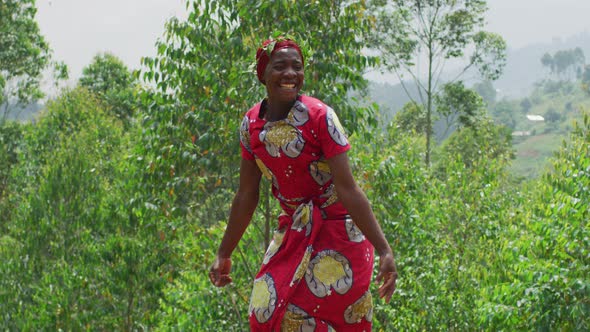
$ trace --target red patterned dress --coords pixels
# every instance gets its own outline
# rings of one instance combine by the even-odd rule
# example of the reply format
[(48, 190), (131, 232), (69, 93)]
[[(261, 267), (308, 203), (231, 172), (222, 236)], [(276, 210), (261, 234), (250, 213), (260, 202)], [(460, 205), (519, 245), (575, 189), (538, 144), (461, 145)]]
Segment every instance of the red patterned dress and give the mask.
[(371, 331), (372, 301), (369, 289), (373, 265), (373, 248), (353, 222), (345, 209), (338, 200), (326, 159), (345, 152), (351, 148), (334, 111), (318, 99), (301, 95), (297, 100), (285, 119), (277, 121), (266, 121), (260, 111), (265, 109), (265, 101), (257, 104), (246, 113), (241, 125), (240, 134), (242, 157), (256, 162), (264, 176), (271, 181), (273, 194), (279, 201), (284, 212), (279, 216), (278, 225), (255, 280), (249, 307), (250, 324), (253, 331)]

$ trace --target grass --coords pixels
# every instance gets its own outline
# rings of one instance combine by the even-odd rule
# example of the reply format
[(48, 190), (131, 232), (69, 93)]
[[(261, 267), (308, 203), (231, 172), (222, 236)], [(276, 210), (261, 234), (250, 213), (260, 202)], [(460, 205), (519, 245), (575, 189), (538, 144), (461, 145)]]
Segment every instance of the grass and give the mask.
[(574, 85), (571, 91), (564, 92), (544, 93), (538, 89), (530, 97), (534, 104), (528, 113), (533, 114), (545, 115), (551, 109), (559, 113), (561, 119), (553, 123), (528, 121), (524, 116), (519, 116), (514, 131), (531, 131), (531, 136), (517, 137), (512, 137), (516, 155), (510, 168), (515, 177), (531, 179), (542, 175), (544, 171), (550, 167), (549, 160), (560, 148), (563, 141), (568, 139), (575, 120), (579, 121), (583, 110), (590, 110), (590, 96), (580, 90), (578, 86)]
[(549, 167), (549, 160), (560, 147), (565, 138), (564, 134), (556, 133), (549, 133), (530, 136), (518, 143), (515, 141), (514, 147), (516, 152), (516, 156), (511, 165), (511, 171), (516, 177), (535, 178), (542, 174), (544, 170)]

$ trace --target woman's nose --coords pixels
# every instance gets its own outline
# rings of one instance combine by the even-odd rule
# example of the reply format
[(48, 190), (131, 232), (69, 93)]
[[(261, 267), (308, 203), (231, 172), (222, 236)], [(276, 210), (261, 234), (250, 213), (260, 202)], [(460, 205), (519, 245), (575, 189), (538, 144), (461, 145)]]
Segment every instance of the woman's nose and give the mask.
[(284, 73), (285, 76), (290, 77), (295, 77), (297, 75), (295, 70), (294, 67), (290, 66), (288, 67), (287, 67)]

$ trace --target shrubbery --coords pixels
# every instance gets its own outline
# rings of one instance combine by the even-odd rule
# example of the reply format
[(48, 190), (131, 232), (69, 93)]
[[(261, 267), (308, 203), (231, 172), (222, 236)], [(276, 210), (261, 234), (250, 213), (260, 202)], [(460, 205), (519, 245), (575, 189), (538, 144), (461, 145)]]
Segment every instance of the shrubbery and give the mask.
[[(221, 290), (210, 285), (207, 273), (223, 234), (225, 219), (237, 183), (238, 129), (242, 114), (263, 92), (253, 89), (254, 76), (247, 72), (254, 34), (264, 22), (235, 23), (249, 9), (246, 2), (222, 1), (194, 9), (187, 22), (169, 21), (166, 39), (158, 44), (158, 57), (144, 60), (145, 70), (139, 74), (155, 88), (135, 91), (128, 85), (107, 95), (82, 88), (66, 91), (52, 101), (34, 124), (0, 123), (0, 330), (150, 330), (241, 331), (247, 329), (247, 311), (252, 280), (260, 264), (272, 223), (280, 212), (270, 196), (269, 184), (263, 181), (260, 206), (233, 257), (233, 284)], [(307, 29), (302, 37), (324, 47), (310, 60), (314, 75), (306, 78), (307, 90), (335, 107), (350, 130), (353, 147), (349, 154), (358, 181), (367, 194), (396, 255), (399, 273), (398, 288), (390, 304), (382, 303), (373, 287), (375, 301), (374, 324), (376, 331), (457, 330), (590, 330), (589, 258), (590, 180), (590, 116), (573, 129), (572, 137), (555, 156), (552, 170), (539, 179), (518, 185), (506, 171), (513, 153), (508, 132), (484, 116), (481, 102), (463, 112), (467, 117), (453, 134), (433, 150), (433, 165), (425, 165), (425, 139), (411, 131), (421, 129), (420, 109), (410, 107), (383, 130), (377, 124), (371, 106), (355, 113), (355, 104), (344, 97), (351, 88), (362, 89), (365, 83), (359, 73), (374, 60), (357, 55), (362, 45), (329, 20), (339, 20), (352, 26), (358, 19), (357, 3), (336, 15), (330, 8), (310, 16), (284, 15), (290, 19), (324, 25), (325, 29)], [(282, 7), (283, 2), (264, 2), (259, 11), (297, 10), (305, 7)], [(220, 13), (219, 21), (214, 22), (199, 9)], [(461, 109), (461, 97), (453, 98), (453, 110)], [(116, 65), (128, 84), (126, 69)], [(197, 67), (194, 58), (209, 58)], [(293, 2), (293, 6), (306, 6), (305, 2)], [(366, 33), (364, 22), (357, 27)]]

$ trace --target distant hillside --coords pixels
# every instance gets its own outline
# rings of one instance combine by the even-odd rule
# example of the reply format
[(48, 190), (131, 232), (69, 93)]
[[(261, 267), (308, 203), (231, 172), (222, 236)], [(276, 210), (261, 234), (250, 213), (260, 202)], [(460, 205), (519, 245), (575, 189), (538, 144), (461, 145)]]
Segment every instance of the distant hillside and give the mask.
[[(493, 82), (494, 87), (499, 90), (497, 98), (521, 98), (529, 95), (532, 91), (535, 83), (547, 77), (548, 73), (541, 63), (541, 58), (546, 52), (554, 55), (555, 51), (573, 49), (579, 46), (584, 52), (587, 64), (590, 64), (590, 32), (584, 32), (567, 38), (555, 39), (549, 43), (539, 43), (516, 49), (508, 48), (506, 66), (502, 75), (497, 81)], [(408, 98), (404, 98), (405, 94), (394, 75), (372, 72), (366, 76), (372, 83), (372, 95), (380, 105), (382, 100), (394, 106), (394, 110), (407, 102)], [(455, 64), (445, 76), (450, 77), (456, 77), (456, 71), (460, 70)], [(475, 71), (468, 75), (465, 75), (465, 79), (479, 76)], [(468, 85), (478, 82), (470, 79)]]
[(34, 103), (35, 104), (30, 104), (23, 108), (12, 108), (5, 112), (5, 105), (0, 105), (0, 118), (4, 118), (4, 113), (6, 112), (8, 113), (6, 117), (7, 120), (14, 120), (23, 122), (32, 120), (38, 112), (44, 108), (44, 104)]
[[(534, 88), (533, 83), (540, 80), (534, 80), (536, 73), (526, 76), (530, 81), (531, 87), (521, 91), (531, 91), (521, 98), (515, 95), (499, 97), (488, 105), (488, 113), (496, 122), (505, 125), (513, 130), (514, 134), (513, 142), (516, 154), (511, 167), (512, 172), (515, 176), (529, 179), (537, 177), (548, 167), (548, 160), (568, 136), (571, 130), (573, 121), (581, 118), (582, 110), (590, 110), (590, 96), (582, 92), (580, 88), (580, 82), (558, 82), (548, 81)], [(398, 112), (409, 99), (401, 85), (375, 82), (370, 82), (368, 99), (380, 105), (382, 120), (389, 123), (394, 114)], [(547, 120), (540, 122), (535, 122), (528, 120), (526, 114), (537, 114), (542, 116)], [(514, 82), (514, 86), (524, 87), (523, 80)], [(415, 85), (408, 84), (412, 94), (416, 94)], [(435, 134), (439, 131), (435, 122)], [(570, 45), (564, 48), (573, 48)], [(590, 50), (587, 55), (590, 59)], [(541, 73), (540, 78), (545, 77)]]
[[(383, 122), (388, 122), (392, 119), (393, 115), (399, 111), (410, 99), (401, 84), (396, 84), (382, 83), (370, 81), (369, 84), (369, 100), (378, 104), (380, 108)], [(407, 86), (408, 90), (414, 97), (418, 94), (414, 84), (408, 84)]]
[(503, 74), (500, 79), (494, 82), (494, 86), (500, 91), (498, 97), (520, 98), (527, 96), (532, 92), (534, 83), (547, 77), (547, 69), (542, 66), (540, 59), (546, 53), (552, 54), (560, 50), (572, 49), (578, 47), (582, 48), (586, 57), (587, 63), (590, 63), (590, 32), (586, 32), (564, 39), (554, 39), (551, 43), (535, 44), (517, 49), (509, 49), (507, 55), (507, 64)]

